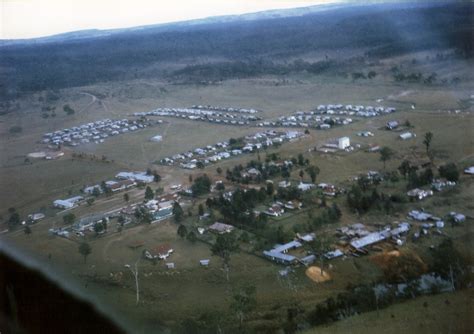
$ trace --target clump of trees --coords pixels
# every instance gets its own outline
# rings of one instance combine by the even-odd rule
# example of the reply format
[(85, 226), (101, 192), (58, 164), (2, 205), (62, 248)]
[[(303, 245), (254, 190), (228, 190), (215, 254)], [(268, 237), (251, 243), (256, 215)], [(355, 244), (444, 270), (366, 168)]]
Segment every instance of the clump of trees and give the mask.
[(438, 170), (441, 177), (443, 177), (450, 181), (457, 182), (459, 179), (459, 171), (455, 163), (447, 163), (447, 164), (440, 166)]
[(63, 106), (63, 111), (68, 115), (72, 115), (76, 112), (75, 111), (69, 104), (67, 104)]
[(347, 195), (347, 202), (348, 206), (359, 214), (363, 214), (374, 208), (382, 210), (387, 214), (393, 211), (394, 207), (394, 203), (406, 202), (405, 196), (399, 195), (388, 195), (384, 193), (379, 193), (376, 187), (368, 186), (364, 191), (358, 184), (354, 184), (348, 192)]
[(195, 197), (209, 193), (211, 188), (211, 181), (207, 174), (203, 174), (205, 175), (200, 176), (195, 179), (191, 188), (193, 196)]
[(63, 216), (63, 220), (64, 224), (69, 225), (74, 223), (76, 219), (75, 215), (72, 213), (68, 213)]
[(205, 202), (209, 208), (219, 210), (226, 223), (240, 226), (242, 228), (257, 229), (262, 228), (266, 220), (266, 216), (262, 214), (257, 218), (253, 211), (255, 205), (264, 201), (267, 197), (266, 189), (263, 187), (259, 190), (253, 189), (249, 189), (245, 192), (240, 189), (235, 190), (231, 198), (226, 200), (222, 195), (216, 198), (210, 198)]

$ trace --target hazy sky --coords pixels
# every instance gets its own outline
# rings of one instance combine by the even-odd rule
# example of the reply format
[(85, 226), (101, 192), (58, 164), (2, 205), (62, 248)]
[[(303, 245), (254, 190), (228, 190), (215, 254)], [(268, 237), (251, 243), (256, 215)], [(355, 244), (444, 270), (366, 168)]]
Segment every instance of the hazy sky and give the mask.
[(248, 13), (270, 9), (298, 7), (335, 2), (334, 0), (215, 0), (63, 0), (0, 0), (0, 39), (8, 39), (27, 38), (51, 35), (64, 32), (95, 28), (100, 29), (105, 29), (136, 26), (176, 21), (220, 15)]

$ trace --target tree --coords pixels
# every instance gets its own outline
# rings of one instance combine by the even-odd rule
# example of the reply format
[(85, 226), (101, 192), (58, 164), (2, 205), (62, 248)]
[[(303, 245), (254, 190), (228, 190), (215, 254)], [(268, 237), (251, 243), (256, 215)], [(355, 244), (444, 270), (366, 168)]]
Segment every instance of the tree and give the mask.
[(153, 199), (155, 195), (153, 191), (150, 186), (147, 186), (145, 192), (145, 199), (147, 200), (151, 200)]
[(67, 115), (71, 115), (75, 113), (74, 109), (69, 106), (71, 105), (67, 104), (63, 106), (63, 111), (66, 112)]
[(304, 172), (305, 171), (301, 170), (300, 169), (299, 176), (302, 182), (304, 176)]
[(197, 177), (194, 181), (193, 185), (191, 187), (191, 191), (192, 189), (193, 196), (198, 196), (209, 193), (210, 191), (211, 185), (211, 181), (209, 177), (205, 174), (204, 175)]
[(198, 207), (198, 214), (199, 216), (203, 216), (204, 214), (204, 208), (201, 202)]
[(319, 257), (320, 261), (320, 271), (321, 275), (323, 275), (324, 263), (324, 258), (325, 260), (324, 254), (331, 250), (330, 249), (331, 244), (328, 239), (325, 238), (320, 235), (318, 237), (313, 239), (314, 240), (310, 242), (309, 241), (308, 246), (311, 252), (315, 255)]
[(178, 202), (175, 202), (173, 205), (172, 214), (173, 212), (175, 222), (180, 222), (183, 218), (184, 212), (182, 208)]
[(226, 233), (224, 234), (219, 234), (216, 239), (216, 242), (211, 246), (211, 251), (214, 255), (218, 256), (222, 259), (223, 263), (223, 269), (226, 275), (227, 282), (229, 279), (229, 273), (230, 267), (229, 269), (230, 259), (231, 253), (238, 250), (238, 244), (235, 237), (234, 233)]
[(32, 232), (32, 231), (29, 225), (25, 225), (24, 232), (26, 235), (30, 235)]
[(368, 79), (372, 79), (376, 77), (377, 73), (375, 71), (371, 71), (367, 74), (367, 77)]
[(94, 231), (97, 234), (95, 235), (99, 235), (102, 232), (104, 231), (104, 224), (102, 222), (98, 222), (96, 223), (95, 223), (93, 227)]
[(86, 263), (87, 257), (92, 251), (91, 247), (90, 246), (87, 242), (83, 242), (79, 244), (79, 246), (78, 250), (80, 254), (84, 257), (84, 263)]
[(394, 151), (390, 148), (386, 146), (385, 146), (381, 148), (380, 153), (380, 161), (382, 161), (384, 165), (384, 171), (386, 167), (386, 162), (390, 160), (393, 156), (394, 155)]
[(21, 219), (19, 213), (12, 211), (10, 216), (8, 222), (9, 227), (14, 227), (20, 224)]
[(404, 177), (406, 179), (409, 173), (413, 168), (408, 160), (404, 160), (400, 165), (398, 168), (399, 171)]
[(180, 224), (177, 231), (177, 234), (182, 238), (186, 237), (187, 233), (188, 233), (187, 230), (186, 226), (185, 226), (181, 224)]
[(429, 154), (431, 143), (433, 138), (433, 134), (432, 132), (428, 132), (426, 133), (425, 133), (423, 142), (424, 146), (425, 144), (426, 150), (427, 155), (431, 155)]
[(320, 172), (320, 169), (316, 166), (309, 166), (307, 169), (307, 171), (311, 179), (312, 183), (315, 183), (317, 176)]
[(69, 224), (73, 224), (76, 218), (74, 214), (73, 213), (69, 213), (63, 216), (63, 220), (64, 224), (71, 225)]
[(469, 275), (468, 263), (467, 258), (463, 257), (461, 253), (456, 249), (452, 239), (445, 239), (438, 247), (433, 250), (433, 257), (434, 261), (431, 269), (443, 278), (451, 281), (453, 291), (455, 288), (462, 287), (464, 282), (470, 279), (464, 280), (470, 276)]
[(256, 288), (250, 285), (246, 285), (241, 287), (236, 291), (234, 292), (230, 306), (230, 309), (235, 312), (239, 320), (240, 327), (242, 327), (244, 320), (245, 316), (256, 308)]
[(158, 183), (159, 182), (161, 181), (161, 176), (155, 171), (153, 171), (154, 182)]
[(200, 169), (204, 169), (205, 166), (203, 162), (201, 161), (197, 161), (196, 163), (196, 167)]
[(187, 235), (187, 240), (189, 240), (189, 241), (194, 243), (197, 239), (196, 234), (192, 231), (190, 231)]
[[(93, 196), (95, 197), (99, 197), (101, 192), (99, 188), (98, 187), (94, 187), (92, 193)], [(105, 188), (107, 188), (106, 186)]]
[(90, 197), (86, 200), (88, 206), (90, 206), (94, 203), (95, 199), (96, 198)]
[(216, 172), (217, 170), (218, 175), (221, 175), (222, 173), (222, 168), (221, 167), (217, 167)]
[(266, 186), (266, 192), (268, 196), (272, 196), (274, 192), (274, 186), (272, 182), (268, 182)]
[(130, 199), (128, 192), (127, 194), (126, 192), (123, 196), (124, 201), (128, 203)]
[(298, 165), (303, 166), (304, 166), (305, 162), (303, 154), (300, 153), (300, 155), (299, 153), (297, 157), (298, 161)]
[(459, 172), (455, 163), (449, 163), (439, 167), (439, 174), (440, 176), (445, 178), (450, 181), (457, 182), (459, 179)]

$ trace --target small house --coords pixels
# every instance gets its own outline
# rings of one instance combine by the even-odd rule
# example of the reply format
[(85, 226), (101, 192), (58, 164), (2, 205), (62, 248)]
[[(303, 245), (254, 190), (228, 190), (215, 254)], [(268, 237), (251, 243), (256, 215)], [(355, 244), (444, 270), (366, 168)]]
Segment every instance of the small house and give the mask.
[(388, 130), (392, 130), (397, 128), (399, 125), (398, 121), (389, 121), (388, 123), (387, 121), (386, 127)]
[(350, 146), (350, 138), (348, 137), (340, 137), (342, 138), (338, 138), (338, 148), (342, 150), (343, 150)]
[(201, 266), (208, 267), (210, 262), (210, 260), (208, 259), (202, 259), (204, 260), (200, 260), (199, 262)]
[(234, 226), (226, 224), (220, 223), (221, 222), (217, 222), (209, 226), (209, 230), (216, 233), (220, 234), (229, 233), (233, 231), (234, 230)]
[(405, 132), (399, 135), (399, 139), (406, 140), (416, 137), (416, 134), (415, 134), (411, 132)]

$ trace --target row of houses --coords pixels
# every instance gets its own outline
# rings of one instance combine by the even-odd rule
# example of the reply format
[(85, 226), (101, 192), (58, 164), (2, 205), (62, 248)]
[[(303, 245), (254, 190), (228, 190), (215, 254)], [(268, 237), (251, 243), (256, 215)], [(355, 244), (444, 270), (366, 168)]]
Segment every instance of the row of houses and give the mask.
[(262, 148), (274, 145), (276, 143), (282, 143), (295, 140), (303, 136), (303, 133), (296, 131), (277, 132), (273, 130), (269, 130), (264, 132), (260, 132), (250, 136), (246, 136), (243, 141), (242, 144), (236, 147), (231, 145), (228, 141), (218, 142), (217, 144), (199, 148), (186, 152), (167, 157), (160, 160), (161, 164), (170, 166), (177, 165), (186, 169), (195, 169), (201, 164), (204, 166), (218, 161), (228, 159), (234, 156), (250, 153)]
[(137, 112), (132, 115), (141, 117), (148, 116), (172, 117), (186, 119), (196, 121), (201, 121), (229, 125), (248, 125), (262, 118), (254, 115), (240, 114), (234, 114), (226, 112), (203, 109), (183, 108), (158, 108), (148, 112)]
[(105, 119), (60, 130), (44, 134), (43, 136), (42, 143), (46, 144), (75, 146), (82, 144), (93, 143), (103, 143), (107, 138), (125, 133), (139, 130), (163, 122), (160, 120), (152, 122), (144, 118), (133, 120), (125, 119), (117, 120)]
[(312, 128), (325, 130), (337, 125), (341, 126), (350, 124), (353, 122), (352, 118), (344, 117), (325, 116), (317, 115), (305, 114), (305, 112), (297, 112), (296, 114), (288, 116), (284, 116), (280, 117), (275, 121), (265, 121), (257, 124), (258, 126), (263, 127), (273, 126), (284, 127)]
[(199, 105), (194, 105), (190, 108), (195, 109), (204, 110), (221, 111), (235, 113), (244, 113), (253, 114), (261, 112), (262, 111), (258, 110), (251, 108), (251, 109), (232, 107), (225, 107), (206, 105), (207, 106)]
[(326, 105), (319, 105), (314, 111), (315, 113), (322, 114), (327, 114), (331, 115), (335, 114), (340, 115), (345, 115), (363, 117), (373, 117), (391, 113), (396, 112), (396, 108), (390, 107), (376, 106), (378, 107), (371, 106), (355, 105), (331, 104)]

